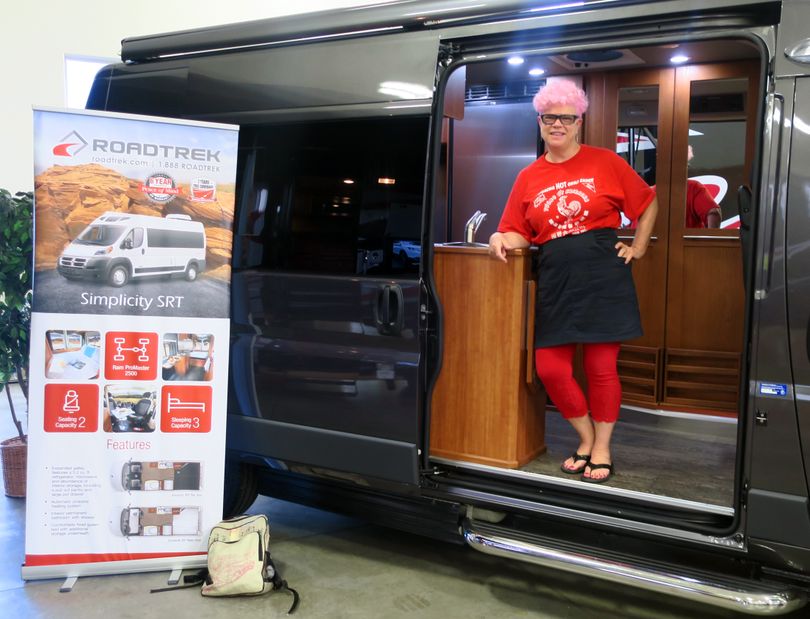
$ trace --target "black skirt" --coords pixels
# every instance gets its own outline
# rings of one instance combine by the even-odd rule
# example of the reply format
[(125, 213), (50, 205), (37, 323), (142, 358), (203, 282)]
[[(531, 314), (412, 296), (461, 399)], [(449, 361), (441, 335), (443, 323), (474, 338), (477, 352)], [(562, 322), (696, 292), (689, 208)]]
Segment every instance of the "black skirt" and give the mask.
[(623, 258), (618, 258), (615, 246), (618, 241), (615, 229), (599, 229), (580, 234), (551, 240), (539, 247), (537, 306), (535, 321), (535, 347), (546, 347), (572, 343), (618, 342), (633, 339), (642, 335), (638, 303), (630, 264), (625, 265)]

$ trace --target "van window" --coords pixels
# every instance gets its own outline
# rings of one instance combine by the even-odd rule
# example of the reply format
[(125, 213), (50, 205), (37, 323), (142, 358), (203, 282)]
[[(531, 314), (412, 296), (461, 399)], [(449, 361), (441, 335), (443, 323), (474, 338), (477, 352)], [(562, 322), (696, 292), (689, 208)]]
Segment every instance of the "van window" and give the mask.
[(169, 230), (147, 229), (147, 239), (149, 247), (158, 248), (204, 248), (204, 235), (200, 232), (177, 231)]
[(234, 261), (237, 268), (253, 267), (301, 272), (376, 276), (391, 275), (416, 277), (421, 257), (421, 228), (423, 187), (428, 130), (428, 118), (365, 119), (253, 127), (243, 127), (240, 138), (245, 156), (240, 157), (241, 201)]
[(115, 242), (125, 230), (125, 226), (100, 225), (88, 226), (75, 241), (80, 244), (101, 245), (109, 245)]
[(141, 246), (143, 242), (144, 234), (143, 228), (135, 228), (129, 232), (122, 242), (122, 247), (127, 245), (131, 248), (137, 248)]

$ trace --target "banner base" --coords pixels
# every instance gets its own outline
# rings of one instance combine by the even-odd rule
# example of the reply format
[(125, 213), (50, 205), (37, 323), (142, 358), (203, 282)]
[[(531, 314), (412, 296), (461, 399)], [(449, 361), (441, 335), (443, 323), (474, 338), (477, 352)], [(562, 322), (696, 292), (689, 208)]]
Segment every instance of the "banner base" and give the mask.
[(21, 578), (27, 581), (90, 576), (162, 571), (168, 571), (205, 568), (207, 564), (207, 554), (193, 556), (146, 559), (105, 563), (101, 562), (36, 566), (21, 566)]

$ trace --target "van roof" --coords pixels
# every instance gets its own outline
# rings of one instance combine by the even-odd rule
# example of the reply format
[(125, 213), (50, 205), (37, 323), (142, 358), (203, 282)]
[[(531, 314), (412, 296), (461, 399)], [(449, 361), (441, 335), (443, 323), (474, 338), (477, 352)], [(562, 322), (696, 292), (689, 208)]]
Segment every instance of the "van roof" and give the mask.
[(202, 223), (191, 219), (191, 216), (183, 214), (170, 214), (163, 217), (108, 211), (98, 217), (92, 222), (93, 224), (100, 223), (111, 224), (115, 223), (124, 224), (140, 224), (145, 226), (154, 225), (158, 222), (164, 224), (168, 223), (172, 227), (202, 226)]
[[(313, 12), (307, 14), (278, 17), (158, 34), (123, 38), (121, 57), (123, 62), (145, 61), (164, 57), (260, 46), (279, 46), (363, 36), (452, 28), (462, 26), (520, 20), (528, 28), (541, 26), (530, 22), (539, 19), (543, 21), (573, 12), (587, 13), (645, 3), (645, 13), (689, 11), (708, 11), (725, 7), (768, 4), (770, 0), (684, 0), (681, 4), (665, 0), (581, 0), (572, 4), (554, 0), (536, 0), (531, 3), (513, 0), (494, 0), (454, 8), (445, 0), (399, 0), (388, 4)], [(663, 5), (659, 12), (654, 5)]]

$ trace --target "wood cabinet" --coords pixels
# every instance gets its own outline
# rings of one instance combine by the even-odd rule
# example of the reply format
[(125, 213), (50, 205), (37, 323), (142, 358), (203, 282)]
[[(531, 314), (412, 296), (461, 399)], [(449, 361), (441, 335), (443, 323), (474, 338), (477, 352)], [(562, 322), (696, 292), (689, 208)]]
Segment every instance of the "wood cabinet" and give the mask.
[(434, 254), (435, 283), (442, 308), (443, 337), (442, 368), (433, 392), (431, 404), (430, 456), (510, 468), (520, 467), (544, 452), (545, 409), (546, 397), (533, 372), (533, 326), (535, 287), (531, 264), (531, 251), (527, 249), (509, 251), (507, 264), (491, 259), (485, 247), (447, 246), (437, 245)]

